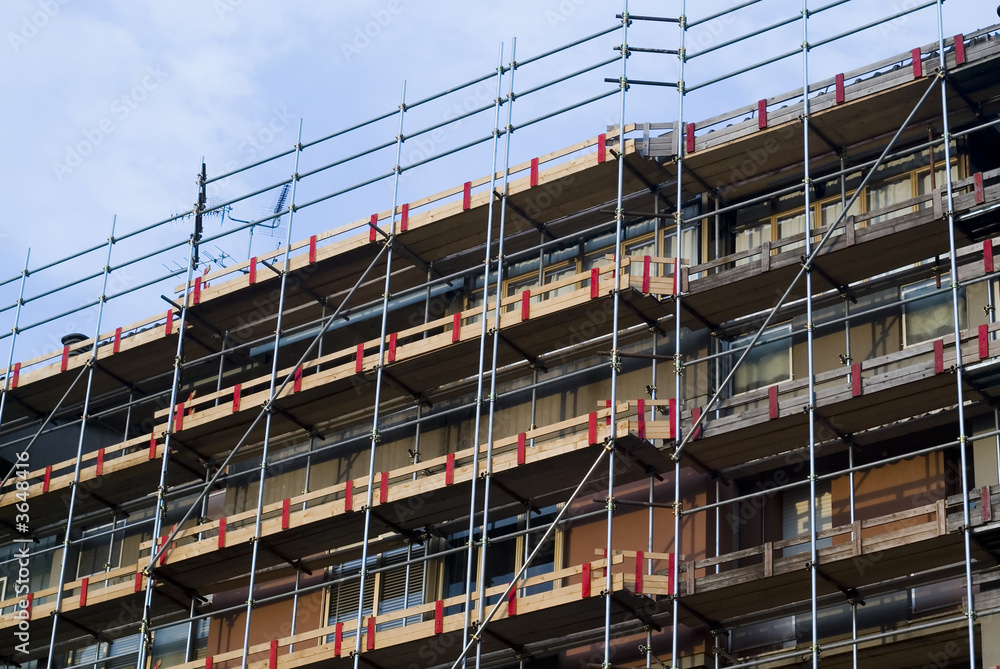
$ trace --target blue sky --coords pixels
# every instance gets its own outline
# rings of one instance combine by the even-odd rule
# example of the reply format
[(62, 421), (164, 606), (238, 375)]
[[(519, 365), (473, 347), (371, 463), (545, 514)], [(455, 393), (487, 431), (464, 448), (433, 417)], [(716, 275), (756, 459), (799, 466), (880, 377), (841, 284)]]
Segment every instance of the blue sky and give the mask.
[[(190, 208), (196, 193), (194, 178), (204, 155), (210, 176), (292, 147), (300, 117), (306, 142), (396, 108), (405, 78), (409, 102), (495, 70), (502, 43), (506, 63), (515, 36), (518, 61), (616, 24), (619, 0), (289, 0), (280, 3), (261, 0), (4, 0), (1, 10), (0, 76), (7, 86), (0, 111), (0, 156), (5, 208), (0, 224), (0, 280), (17, 274), (30, 245), (33, 267), (107, 238), (113, 215), (120, 234)], [(937, 40), (936, 11), (929, 9), (812, 52), (809, 79), (815, 80)], [(705, 117), (801, 86), (801, 59), (796, 57), (688, 98), (689, 121)], [(618, 120), (618, 101), (610, 99), (514, 135), (513, 163), (592, 136)], [(687, 82), (692, 83), (797, 46), (802, 40), (800, 25), (789, 26), (750, 43), (725, 49), (688, 65)], [(691, 53), (802, 10), (800, 1), (763, 0), (752, 7), (695, 28), (687, 34)], [(464, 157), (407, 174), (400, 193), (403, 201), (490, 173), (488, 143)], [(301, 218), (291, 236), (297, 240), (390, 206), (389, 181)], [(516, 124), (609, 89), (602, 78), (618, 74), (615, 64), (516, 103)], [(515, 91), (613, 56), (621, 34), (612, 34), (532, 69), (517, 70)], [(919, 3), (911, 0), (887, 3), (854, 1), (811, 20), (811, 41)], [(491, 101), (497, 85), (493, 79), (406, 116), (404, 134)], [(391, 150), (302, 184), (303, 198), (337, 190), (366, 175), (390, 171), (395, 160)], [(393, 119), (302, 156), (307, 169), (394, 138), (397, 121)], [(667, 89), (635, 89), (628, 98), (627, 122), (675, 120), (677, 95)], [(997, 23), (994, 2), (950, 0), (944, 5), (946, 36)], [(489, 133), (493, 126), (492, 111), (462, 121), (432, 146), (405, 145), (403, 163)], [(287, 177), (293, 171), (290, 157), (258, 173), (230, 178), (212, 197), (220, 198)], [(676, 58), (634, 54), (628, 63), (633, 78), (676, 80)], [(636, 24), (629, 41), (633, 45), (675, 49), (678, 29), (664, 24)], [(103, 267), (103, 252), (29, 283), (29, 294), (58, 279), (69, 281)], [(191, 224), (181, 221), (143, 238), (149, 249), (184, 238)], [(273, 203), (273, 191), (233, 208), (231, 216), (253, 220)], [(207, 249), (243, 260), (247, 255), (247, 234), (243, 233)], [(681, 3), (632, 0), (633, 14), (658, 14)], [(692, 21), (735, 2), (687, 2)], [(59, 309), (96, 296), (99, 285), (61, 295)], [(141, 271), (164, 271), (185, 256), (177, 250)], [(130, 307), (133, 321), (161, 307), (148, 300)], [(259, 235), (254, 250), (273, 248), (277, 241)], [(0, 331), (10, 331), (11, 312), (0, 313)], [(144, 250), (115, 248), (119, 260)], [(9, 286), (0, 290), (3, 306), (13, 300)], [(8, 340), (0, 343), (0, 364), (5, 364)], [(218, 232), (222, 223), (213, 219), (205, 227)]]

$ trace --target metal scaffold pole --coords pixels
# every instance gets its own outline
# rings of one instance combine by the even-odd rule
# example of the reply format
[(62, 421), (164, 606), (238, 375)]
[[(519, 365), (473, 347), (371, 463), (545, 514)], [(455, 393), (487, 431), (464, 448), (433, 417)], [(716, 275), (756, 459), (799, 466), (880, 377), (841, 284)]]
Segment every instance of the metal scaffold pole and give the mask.
[[(677, 126), (676, 183), (674, 222), (675, 227), (674, 288), (675, 297), (674, 312), (674, 396), (676, 410), (671, 412), (668, 418), (672, 423), (674, 434), (681, 436), (682, 359), (681, 354), (682, 319), (682, 288), (679, 284), (682, 253), (683, 197), (684, 162), (687, 143), (681, 135), (685, 130), (685, 111), (684, 106), (686, 91), (685, 79), (687, 18), (686, 13), (686, 0), (682, 0), (679, 21)], [(679, 642), (679, 631), (678, 626), (680, 589), (679, 585), (681, 522), (682, 503), (681, 494), (681, 463), (675, 449), (674, 466), (673, 551), (675, 558), (671, 566), (674, 589), (672, 593), (671, 618), (671, 666), (678, 666)], [(695, 423), (691, 429), (699, 429)]]
[(159, 553), (168, 549), (166, 541), (159, 552), (157, 546), (166, 513), (167, 476), (172, 438), (175, 430), (174, 411), (178, 404), (178, 398), (184, 352), (185, 335), (187, 327), (187, 311), (190, 305), (192, 277), (196, 269), (202, 232), (202, 217), (206, 202), (206, 166), (203, 158), (198, 176), (198, 198), (194, 210), (194, 229), (189, 239), (189, 251), (183, 300), (178, 320), (178, 337), (173, 364), (170, 397), (167, 407), (167, 422), (153, 517), (149, 565), (142, 571), (146, 578), (142, 615), (140, 622), (140, 638), (137, 662), (137, 667), (145, 668), (152, 649), (150, 631), (155, 564)]
[[(31, 251), (29, 247), (26, 253), (24, 267), (22, 271), (14, 318), (14, 323), (11, 332), (11, 340), (6, 371), (4, 376), (3, 391), (0, 395), (0, 426), (2, 426), (7, 394), (14, 387), (11, 376), (13, 369), (13, 362), (23, 300), (26, 280), (29, 275), (28, 266)], [(5, 484), (12, 471), (5, 474), (3, 481)]]
[(379, 426), (381, 415), (381, 396), (386, 356), (386, 344), (393, 256), (395, 241), (398, 190), (399, 185), (402, 144), (404, 140), (403, 127), (406, 109), (406, 83), (404, 79), (402, 86), (398, 117), (398, 131), (396, 137), (396, 151), (393, 172), (392, 205), (389, 216), (389, 230), (384, 242), (386, 251), (386, 267), (382, 300), (378, 361), (375, 368), (376, 375), (369, 454), (368, 481), (364, 511), (364, 524), (360, 565), (360, 576), (353, 663), (354, 669), (358, 669), (361, 656), (362, 627), (364, 616), (365, 589), (368, 583), (368, 565), (371, 547), (369, 543), (372, 511), (374, 500), (376, 448), (380, 440)]
[[(481, 427), (486, 348), (486, 340), (488, 332), (490, 287), (491, 283), (491, 257), (494, 210), (492, 200), (495, 187), (499, 133), (498, 127), (500, 114), (503, 68), (503, 44), (499, 48), (498, 64), (496, 72), (496, 93), (494, 101), (494, 127), (492, 143), (492, 156), (490, 186), (490, 206), (488, 210), (486, 228), (482, 310), (480, 318), (480, 338), (478, 370), (474, 405), (475, 417), (472, 435), (473, 453), (472, 471), (478, 474), (480, 467), (480, 443), (479, 438)], [(476, 603), (477, 621), (481, 621), (484, 612), (482, 566), (477, 577), (475, 571), (477, 543), (475, 539), (477, 504), (477, 475), (473, 475), (471, 484), (466, 562), (465, 595), (463, 621), (463, 639), (469, 639), (473, 609), (472, 594), (474, 583), (478, 583), (479, 598)], [(485, 560), (487, 524), (484, 516), (483, 526), (479, 550)], [(497, 260), (497, 276), (502, 276), (502, 232)], [(500, 292), (496, 299), (496, 312), (500, 313)], [(486, 510), (489, 501), (489, 495), (485, 494), (483, 503)], [(481, 653), (477, 645), (477, 667)], [(493, 335), (495, 341), (500, 336), (496, 331)]]
[[(819, 655), (817, 570), (818, 552), (817, 536), (818, 530), (816, 472), (816, 400), (814, 354), (812, 264), (806, 267), (805, 280), (807, 379), (807, 391), (809, 466), (810, 600), (811, 658), (813, 669), (818, 669)], [(802, 76), (803, 190), (804, 206), (805, 256), (810, 257), (812, 249), (812, 218), (811, 203), (812, 189), (810, 163), (810, 153), (809, 44), (809, 17), (808, 0), (803, 0), (801, 13), (802, 21)]]
[[(72, 533), (75, 517), (83, 455), (94, 374), (98, 351), (98, 346), (111, 265), (111, 255), (115, 241), (115, 231), (116, 217), (113, 217), (107, 248), (99, 304), (90, 356), (86, 363), (87, 381), (82, 410), (82, 417), (77, 441), (76, 458), (64, 532), (64, 537), (56, 591), (56, 600), (52, 618), (52, 626), (50, 640), (50, 650), (55, 648), (63, 600), (70, 549), (72, 542)], [(53, 667), (54, 653), (50, 652), (46, 665), (49, 669)]]
[[(514, 72), (516, 68), (516, 39), (512, 41), (507, 118), (505, 131), (505, 156), (501, 190), (496, 279), (496, 303), (494, 314), (490, 376), (489, 411), (487, 425), (483, 503), (483, 512), (480, 536), (480, 556), (478, 574), (477, 626), (482, 624), (485, 613), (485, 597), (490, 503), (491, 499), (491, 479), (493, 472), (493, 459), (497, 382), (497, 364), (500, 339), (502, 311), (500, 307), (502, 291), (507, 194), (509, 175), (509, 163), (512, 129), (513, 90)], [(497, 153), (500, 133), (499, 124), (502, 101), (503, 50), (501, 44), (495, 104), (494, 135), (490, 188), (491, 205), (488, 212), (488, 230), (492, 229), (494, 207), (492, 201), (494, 196), (497, 167)], [(480, 667), (482, 659), (482, 642), (476, 645), (476, 668)], [(477, 428), (475, 432), (478, 451), (479, 417), (481, 413), (478, 408), (482, 392), (477, 398)], [(487, 321), (485, 294), (489, 291), (484, 283), (484, 303), (483, 324)], [(487, 267), (489, 267), (489, 244), (487, 244)], [(482, 360), (479, 379), (482, 380)]]
[(627, 81), (628, 37), (629, 18), (628, 0), (623, 0), (622, 11), (622, 25), (619, 126), (619, 151), (617, 157), (617, 188), (615, 218), (614, 274), (613, 307), (611, 325), (612, 334), (610, 368), (610, 407), (609, 411), (610, 431), (607, 442), (611, 449), (608, 455), (606, 514), (606, 571), (605, 586), (607, 594), (604, 603), (605, 623), (603, 645), (604, 667), (610, 667), (611, 657), (611, 622), (613, 582), (613, 571), (610, 567), (614, 552), (613, 537), (615, 451), (613, 449), (617, 436), (616, 414), (618, 376), (621, 370), (619, 346), (619, 317), (621, 296), (619, 287), (622, 281), (622, 246), (625, 216), (623, 207), (624, 187), (626, 105), (628, 85)]
[(946, 194), (946, 210), (949, 244), (949, 274), (952, 304), (953, 330), (955, 346), (955, 379), (957, 398), (958, 441), (961, 465), (962, 527), (964, 553), (965, 589), (969, 658), (969, 666), (973, 669), (978, 666), (976, 661), (975, 624), (977, 614), (975, 606), (972, 567), (969, 489), (970, 491), (968, 456), (969, 441), (966, 434), (965, 415), (964, 367), (961, 348), (961, 319), (959, 310), (960, 288), (958, 270), (955, 217), (954, 210), (954, 186), (951, 165), (951, 143), (948, 98), (948, 73), (944, 43), (944, 27), (943, 0), (937, 0), (938, 60), (942, 112), (941, 112)]
[(290, 270), (290, 258), (297, 186), (299, 181), (299, 168), (302, 149), (302, 119), (299, 119), (289, 202), (289, 216), (286, 234), (276, 316), (274, 351), (270, 373), (268, 393), (270, 399), (265, 411), (264, 431), (260, 463), (249, 578), (245, 615), (244, 638), (242, 653), (242, 665), (246, 666), (249, 654), (252, 611), (254, 607), (254, 590), (256, 585), (257, 569), (265, 492), (265, 486), (270, 448), (272, 422), (279, 365), (279, 358), (287, 283)]

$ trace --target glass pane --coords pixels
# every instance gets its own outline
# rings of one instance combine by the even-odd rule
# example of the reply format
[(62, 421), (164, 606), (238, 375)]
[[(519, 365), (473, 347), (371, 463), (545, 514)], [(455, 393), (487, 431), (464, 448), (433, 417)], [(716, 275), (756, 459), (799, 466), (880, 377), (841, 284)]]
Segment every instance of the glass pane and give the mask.
[[(804, 212), (800, 212), (792, 215), (779, 216), (777, 220), (778, 240), (784, 240), (795, 235), (800, 234), (805, 232), (805, 222), (806, 218)], [(780, 245), (779, 252), (789, 251), (797, 248), (801, 248), (805, 246), (804, 238), (800, 241)]]
[[(828, 226), (835, 223), (843, 210), (841, 201), (839, 199), (827, 202), (821, 205), (821, 226)], [(848, 215), (858, 216), (861, 212), (860, 201), (856, 200), (854, 204), (849, 211)], [(841, 234), (844, 227), (842, 224), (836, 234)]]
[[(868, 187), (867, 192), (867, 210), (871, 212), (885, 208), (897, 203), (910, 199), (912, 195), (910, 176), (906, 174)], [(868, 223), (877, 223), (907, 214), (911, 211), (904, 207), (872, 219)]]
[[(938, 289), (935, 282), (931, 281), (902, 289), (902, 297), (905, 299), (925, 294), (928, 296), (903, 305), (904, 324), (903, 333), (906, 346), (941, 337), (953, 332), (952, 292), (946, 289), (933, 295)], [(960, 290), (958, 309), (959, 313), (960, 329), (966, 328), (966, 307), (964, 290)]]
[[(934, 182), (932, 187), (931, 173), (930, 169), (921, 172), (918, 177), (918, 195), (925, 195), (930, 193), (935, 189), (940, 189), (944, 187), (946, 179), (943, 163), (936, 166), (934, 177)], [(958, 164), (952, 166), (951, 173), (953, 181), (958, 179)], [(929, 208), (933, 206), (933, 201), (927, 201), (920, 206), (923, 208)]]
[[(684, 230), (682, 234), (681, 260), (682, 266), (690, 266), (702, 263), (701, 255), (700, 230), (697, 226)], [(668, 231), (664, 236), (664, 251), (661, 255), (668, 258), (672, 258), (676, 256), (675, 249), (676, 237), (674, 233)]]
[[(640, 258), (646, 255), (654, 256), (654, 242), (652, 238), (649, 238), (624, 245), (623, 255), (627, 255), (633, 258)], [(634, 259), (630, 264), (629, 274), (633, 276), (642, 276), (644, 265), (643, 261)], [(652, 273), (655, 277), (655, 265), (652, 269)]]
[[(831, 485), (829, 481), (817, 481), (816, 486), (816, 499), (811, 501), (809, 486), (803, 486), (785, 491), (783, 498), (782, 536), (786, 539), (808, 535), (810, 531), (810, 502), (815, 501), (817, 532), (832, 528), (832, 504)], [(810, 552), (810, 543), (806, 542), (787, 547), (782, 550), (783, 557)], [(821, 548), (830, 545), (832, 541), (830, 537), (817, 540), (817, 546)]]
[[(558, 267), (545, 269), (544, 284), (547, 285), (562, 279), (576, 274), (576, 269), (575, 264)], [(551, 299), (557, 296), (567, 294), (575, 290), (578, 286), (574, 284), (568, 284), (552, 290), (547, 291), (542, 295), (543, 299)]]
[(170, 627), (156, 630), (153, 637), (153, 649), (152, 654), (154, 663), (161, 662), (166, 666), (183, 663), (185, 659), (189, 628), (188, 624), (180, 624)]
[(607, 247), (587, 254), (584, 258), (583, 263), (583, 271), (589, 271), (594, 268), (603, 267), (612, 265), (612, 260), (607, 259), (605, 256), (613, 253), (613, 247)]
[[(771, 237), (771, 227), (769, 222), (762, 222), (757, 225), (747, 226), (734, 231), (733, 236), (733, 248), (736, 253), (741, 252), (760, 247), (766, 241), (770, 241)], [(752, 257), (736, 260), (735, 265), (740, 266), (750, 263), (753, 259)]]
[[(554, 568), (555, 554), (555, 540), (551, 537), (546, 545), (539, 552), (532, 563), (527, 569), (525, 577), (529, 578), (552, 572)], [(531, 526), (536, 527), (549, 524), (554, 520), (558, 512), (558, 507), (554, 505), (543, 509), (541, 515), (531, 514)], [(538, 546), (538, 542), (544, 533), (543, 529), (537, 532), (531, 533), (526, 540), (525, 555), (529, 555)], [(542, 592), (546, 592), (552, 589), (552, 582), (548, 582), (525, 588), (525, 594), (530, 595)]]
[[(535, 288), (538, 284), (538, 276), (536, 272), (532, 273), (508, 280), (506, 284), (506, 293), (507, 297), (515, 296), (520, 297), (524, 290)], [(507, 305), (506, 311), (513, 311), (519, 308), (521, 302), (517, 301)]]
[[(733, 392), (737, 394), (769, 386), (791, 378), (790, 348), (791, 340), (787, 337), (777, 341), (757, 343), (733, 376)], [(773, 329), (765, 334), (762, 339), (789, 332), (789, 328), (785, 326), (779, 329)], [(752, 338), (752, 334), (733, 343), (734, 348), (745, 346)], [(733, 365), (742, 353), (732, 355)]]

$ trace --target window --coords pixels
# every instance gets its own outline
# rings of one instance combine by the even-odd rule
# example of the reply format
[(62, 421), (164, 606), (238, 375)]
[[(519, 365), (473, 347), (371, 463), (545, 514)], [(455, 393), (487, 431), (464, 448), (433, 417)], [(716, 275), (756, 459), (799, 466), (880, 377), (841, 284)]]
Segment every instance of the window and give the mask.
[[(806, 216), (803, 193), (796, 192), (744, 207), (736, 212), (735, 219), (730, 221), (731, 253), (738, 253), (758, 248), (765, 242), (777, 242), (802, 233), (806, 230)], [(924, 151), (889, 162), (880, 167), (875, 181), (866, 187), (848, 213), (852, 215), (881, 210), (931, 192), (930, 154)], [(834, 223), (842, 211), (841, 180), (838, 178), (823, 182), (814, 182), (814, 197), (810, 203), (814, 226), (828, 226)], [(865, 225), (875, 224), (917, 211), (917, 206), (890, 211), (870, 219)], [(844, 176), (843, 186), (848, 196), (854, 193), (862, 180), (862, 172), (856, 172)], [(804, 247), (804, 242), (796, 241), (772, 250), (772, 254), (785, 252)], [(943, 161), (940, 165), (935, 164), (935, 187), (940, 188), (945, 178)], [(957, 179), (960, 175), (959, 162), (954, 157), (951, 166), (952, 176)], [(734, 262), (737, 267), (752, 262), (753, 258), (744, 258)], [(921, 205), (928, 208), (932, 203), (928, 202)], [(818, 241), (820, 235), (814, 235), (813, 240)], [(843, 233), (841, 228), (835, 235)]]
[[(911, 178), (909, 174), (904, 175), (883, 181), (867, 188), (867, 211), (873, 211), (882, 209), (911, 198), (912, 194)], [(870, 219), (869, 224), (878, 223), (910, 213), (908, 209), (902, 208)]]
[(162, 666), (168, 666), (184, 663), (187, 655), (189, 624), (181, 623), (172, 626), (155, 630), (153, 638), (152, 658), (154, 662), (162, 662)]
[[(537, 270), (535, 270), (507, 281), (506, 286), (506, 297), (520, 297), (524, 290), (529, 290), (538, 286), (538, 277)], [(515, 301), (507, 304), (505, 311), (514, 311), (520, 308), (520, 301)]]
[[(747, 356), (732, 378), (733, 393), (738, 394), (765, 387), (791, 379), (791, 338), (786, 336), (776, 341), (767, 341), (779, 336), (790, 334), (791, 324), (783, 324), (768, 329)], [(753, 335), (749, 334), (734, 341), (732, 345), (733, 349), (745, 347), (752, 339)], [(736, 363), (743, 351), (731, 355), (732, 364)]]
[(644, 269), (644, 264), (642, 257), (647, 255), (651, 256), (655, 255), (654, 249), (655, 245), (652, 235), (642, 239), (629, 242), (624, 245), (623, 254), (632, 258), (628, 271), (631, 276), (642, 276)]
[[(399, 549), (383, 554), (382, 566), (391, 568), (377, 574), (378, 583), (376, 588), (379, 593), (378, 616), (391, 613), (422, 604), (424, 599), (425, 571), (425, 562), (418, 562), (424, 555), (424, 548), (413, 546), (408, 554), (407, 549)], [(421, 615), (415, 615), (386, 622), (378, 625), (378, 630), (400, 627), (421, 621)], [(418, 563), (406, 565), (408, 561)]]
[[(933, 279), (901, 288), (901, 299), (919, 298), (903, 304), (903, 345), (908, 346), (944, 336), (953, 332), (952, 291), (946, 287), (939, 288)], [(958, 309), (959, 315), (959, 329), (965, 329), (967, 325), (965, 291), (960, 288)]]
[[(763, 202), (741, 209), (737, 211), (735, 225), (732, 236), (733, 252), (738, 253), (760, 247), (764, 242), (771, 240), (771, 208), (769, 202)], [(751, 258), (744, 258), (736, 261), (735, 265), (739, 266), (751, 263)]]
[[(360, 587), (360, 572), (361, 560), (359, 559), (338, 566), (331, 569), (330, 579), (341, 581), (332, 585), (330, 589), (330, 600), (328, 625), (357, 621)], [(371, 616), (375, 589), (375, 579), (370, 576), (366, 577), (365, 594), (361, 612), (365, 616)], [(370, 570), (376, 566), (378, 556), (369, 556), (367, 563)], [(344, 631), (344, 638), (353, 638), (355, 634), (354, 630)], [(333, 640), (331, 635), (329, 642)]]
[[(839, 197), (834, 199), (823, 202), (820, 206), (820, 225), (824, 227), (834, 224), (838, 219), (843, 210), (843, 203)], [(847, 215), (856, 216), (861, 213), (860, 199), (855, 201)], [(834, 236), (844, 233), (845, 226), (842, 224), (834, 234)]]
[[(782, 500), (782, 538), (787, 539), (810, 534), (810, 486), (804, 485), (785, 491)], [(829, 480), (816, 481), (816, 516), (817, 532), (832, 528), (832, 503), (831, 484)], [(782, 555), (787, 556), (810, 552), (810, 543), (806, 542), (783, 549)], [(817, 547), (831, 546), (832, 541), (830, 537), (817, 540)]]
[[(465, 283), (467, 287), (465, 302), (465, 310), (468, 311), (483, 307), (483, 281), (484, 277), (482, 273), (478, 272), (466, 278)], [(482, 313), (468, 318), (468, 322), (472, 323), (481, 321)], [(496, 279), (495, 274), (491, 273), (490, 280), (491, 284), (495, 284)]]
[[(547, 267), (544, 272), (543, 286), (550, 284), (573, 275), (577, 273), (575, 261), (572, 264), (566, 263), (551, 267)], [(578, 287), (573, 284), (569, 284), (547, 291), (538, 298), (552, 299), (558, 296), (573, 292)]]
[[(79, 649), (73, 650), (66, 654), (66, 663), (70, 666), (78, 666), (93, 662), (95, 667), (101, 669), (126, 669), (135, 668), (137, 660), (140, 634), (116, 639), (112, 644), (104, 642)], [(205, 626), (205, 631), (207, 641), (207, 626)]]
[[(485, 588), (509, 584), (532, 550), (536, 548), (543, 532), (531, 533), (527, 539), (523, 536), (501, 540), (499, 538), (528, 527), (528, 519), (523, 515), (503, 519), (490, 524), (488, 535), (493, 541), (488, 548), (485, 573)], [(444, 598), (461, 595), (465, 589), (467, 552), (461, 551), (447, 555), (444, 561), (444, 574), (443, 593)], [(560, 539), (557, 531), (526, 571), (526, 578), (552, 572), (555, 568), (558, 551), (556, 547)], [(532, 514), (529, 527), (536, 527), (553, 522), (559, 508), (554, 505), (541, 509), (541, 514)], [(448, 537), (448, 547), (465, 546), (468, 534), (467, 530)], [(529, 587), (524, 592), (528, 595), (551, 590), (551, 582)], [(493, 605), (498, 599), (498, 594), (487, 598), (487, 605)], [(450, 614), (461, 610), (461, 606), (453, 606), (445, 613)], [(478, 571), (480, 555), (476, 554), (474, 569)]]
[[(405, 547), (368, 558), (369, 573), (366, 578), (363, 616), (377, 616), (403, 610), (424, 602), (425, 564), (419, 561), (425, 553), (423, 547), (412, 547), (410, 554)], [(333, 580), (350, 579), (331, 586), (328, 625), (353, 622), (357, 620), (360, 588), (360, 559), (332, 568), (330, 576)], [(419, 615), (378, 623), (378, 630), (400, 627), (419, 620)], [(345, 638), (354, 636), (354, 631), (344, 631)], [(407, 561), (419, 562), (407, 565)]]
[(108, 524), (83, 531), (82, 539), (80, 545), (76, 579), (116, 569), (121, 566), (122, 547), (124, 530), (113, 531), (113, 524)]

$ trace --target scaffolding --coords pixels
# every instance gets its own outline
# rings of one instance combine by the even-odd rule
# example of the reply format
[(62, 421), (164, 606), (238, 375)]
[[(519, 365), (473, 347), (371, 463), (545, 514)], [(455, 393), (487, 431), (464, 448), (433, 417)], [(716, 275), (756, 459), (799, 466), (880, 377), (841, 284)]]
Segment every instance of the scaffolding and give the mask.
[[(0, 634), (0, 658), (11, 667), (401, 667), (537, 666), (668, 667), (853, 666), (891, 656), (894, 666), (983, 666), (1000, 662), (988, 639), (1000, 609), (994, 567), (1000, 560), (1000, 420), (994, 241), (998, 220), (1000, 92), (996, 27), (946, 37), (943, 0), (876, 13), (835, 34), (823, 20), (861, 4), (838, 0), (775, 18), (751, 0), (700, 18), (632, 13), (638, 1), (623, 0), (617, 24), (521, 61), (502, 44), (494, 71), (409, 103), (404, 81), (397, 108), (305, 143), (301, 120), (293, 147), (210, 178), (203, 159), (192, 209), (116, 237), (61, 260), (30, 267), (0, 282), (9, 351), (0, 404), (0, 453), (10, 460), (0, 491)], [(813, 82), (813, 53), (913, 17), (928, 29), (928, 44)], [(694, 94), (722, 91), (798, 59), (801, 87), (727, 112)], [(250, 258), (212, 269), (207, 245), (251, 234)], [(253, 255), (253, 228), (286, 220), (280, 247)], [(762, 56), (729, 71), (701, 57), (736, 48)], [(610, 115), (600, 134), (571, 144), (572, 118), (592, 125), (597, 109)], [(279, 193), (273, 213), (243, 223), (229, 214)], [(631, 124), (630, 114), (664, 108), (664, 95), (677, 104), (674, 120)], [(165, 310), (111, 331), (107, 325), (158, 297)], [(691, 32), (723, 20), (748, 29), (705, 43)], [(94, 328), (45, 353), (44, 337), (75, 330), (82, 319)], [(901, 493), (887, 484), (903, 467), (924, 467)], [(391, 205), (326, 232), (329, 219)], [(98, 298), (66, 311), (87, 285), (99, 285)], [(425, 197), (414, 192), (443, 179), (459, 184)], [(187, 257), (165, 275), (149, 270), (177, 254)], [(204, 226), (213, 215), (236, 223), (213, 235)], [(250, 190), (211, 203), (237, 178)], [(861, 492), (898, 496), (882, 506), (857, 499)]]

